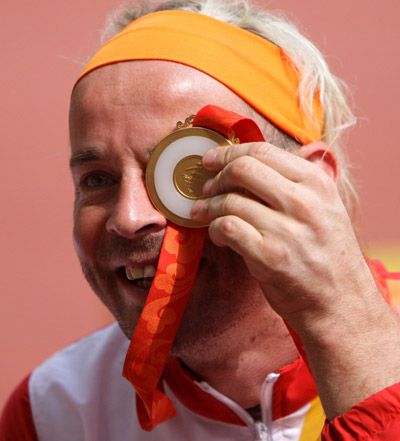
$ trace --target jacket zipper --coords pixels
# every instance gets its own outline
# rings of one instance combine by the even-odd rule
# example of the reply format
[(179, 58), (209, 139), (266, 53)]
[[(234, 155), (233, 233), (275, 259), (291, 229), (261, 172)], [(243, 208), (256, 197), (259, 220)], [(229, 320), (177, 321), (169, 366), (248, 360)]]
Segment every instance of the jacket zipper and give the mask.
[(236, 403), (213, 388), (207, 382), (196, 382), (197, 385), (214, 397), (223, 403), (232, 410), (243, 420), (251, 431), (255, 441), (273, 441), (272, 434), (272, 397), (273, 387), (275, 382), (280, 375), (273, 373), (268, 375), (263, 384), (261, 390), (262, 422), (255, 422), (248, 412)]
[(268, 441), (273, 441), (272, 430), (272, 425), (273, 421), (272, 414), (272, 405), (273, 391), (274, 385), (280, 375), (275, 373), (271, 373), (265, 379), (261, 389), (261, 401), (262, 419), (262, 423), (259, 423), (260, 425), (259, 429), (265, 437), (260, 439)]

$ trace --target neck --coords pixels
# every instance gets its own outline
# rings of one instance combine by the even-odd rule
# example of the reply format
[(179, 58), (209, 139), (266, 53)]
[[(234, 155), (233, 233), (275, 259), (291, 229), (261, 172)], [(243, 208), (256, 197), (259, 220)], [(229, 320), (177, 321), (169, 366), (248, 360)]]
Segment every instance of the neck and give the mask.
[[(278, 370), (284, 366), (293, 362), (299, 355), (286, 327), (280, 318), (276, 317), (267, 329), (254, 331), (260, 321), (255, 321), (253, 317), (248, 323), (234, 329), (229, 336), (224, 335), (214, 344), (212, 349), (208, 351), (210, 357), (181, 357), (184, 364), (200, 378), (217, 390), (237, 403), (244, 408), (249, 408), (259, 404), (261, 387), (267, 375)], [(230, 345), (226, 342), (236, 342)]]

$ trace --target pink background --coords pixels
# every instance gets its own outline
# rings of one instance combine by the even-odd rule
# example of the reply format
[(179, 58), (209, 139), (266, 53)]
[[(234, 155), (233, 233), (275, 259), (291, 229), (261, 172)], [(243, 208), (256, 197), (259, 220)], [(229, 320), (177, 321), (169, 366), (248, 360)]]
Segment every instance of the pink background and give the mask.
[[(1, 220), (1, 247), (0, 348), (1, 358), (0, 385), (0, 408), (16, 383), (38, 363), (57, 349), (111, 320), (110, 315), (91, 292), (83, 279), (71, 242), (73, 190), (68, 168), (67, 112), (70, 91), (82, 62), (95, 46), (107, 12), (119, 3), (113, 0), (67, 1), (41, 0), (39, 9), (36, 2), (24, 1), (3, 4), (1, 17), (2, 65), (0, 70), (2, 143), (1, 180), (2, 215)], [(356, 114), (360, 117), (360, 122), (349, 138), (355, 174), (359, 183), (364, 217), (364, 236), (371, 242), (375, 254), (381, 254), (391, 267), (396, 261), (390, 254), (400, 248), (400, 240), (397, 221), (400, 217), (398, 164), (400, 157), (397, 135), (399, 125), (397, 108), (400, 97), (400, 87), (398, 83), (400, 30), (398, 23), (400, 4), (393, 0), (387, 0), (381, 10), (373, 1), (325, 0), (273, 0), (263, 3), (273, 9), (281, 9), (291, 16), (326, 55), (335, 73), (347, 81), (354, 93)]]

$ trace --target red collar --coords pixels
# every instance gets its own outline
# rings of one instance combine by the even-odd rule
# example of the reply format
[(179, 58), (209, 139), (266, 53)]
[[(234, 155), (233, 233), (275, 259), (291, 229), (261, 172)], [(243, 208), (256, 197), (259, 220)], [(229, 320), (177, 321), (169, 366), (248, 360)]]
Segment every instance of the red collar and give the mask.
[[(214, 420), (227, 423), (239, 425), (246, 425), (235, 412), (223, 403), (199, 387), (194, 376), (182, 367), (178, 359), (172, 358), (167, 364), (164, 373), (164, 378), (176, 397), (190, 410), (204, 417)], [(293, 363), (277, 371), (280, 375), (274, 386), (272, 405), (273, 420), (279, 419), (296, 411), (317, 396), (317, 390), (313, 379), (303, 360), (300, 358)]]

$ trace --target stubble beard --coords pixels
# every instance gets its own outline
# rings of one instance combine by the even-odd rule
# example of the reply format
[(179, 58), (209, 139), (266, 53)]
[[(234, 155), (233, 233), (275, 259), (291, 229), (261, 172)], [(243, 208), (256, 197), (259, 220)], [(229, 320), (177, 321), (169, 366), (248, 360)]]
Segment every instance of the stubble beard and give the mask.
[[(223, 259), (218, 259), (219, 264), (210, 263), (206, 272), (197, 277), (194, 287), (171, 350), (171, 355), (187, 360), (202, 361), (211, 360), (221, 356), (234, 335), (237, 337), (241, 324), (246, 317), (265, 306), (265, 300), (257, 283), (249, 274), (240, 256), (225, 248), (220, 253)], [(102, 246), (95, 263), (89, 264), (81, 260), (81, 265), (84, 276), (93, 290), (113, 315), (127, 338), (131, 339), (133, 333), (144, 305), (145, 300), (127, 306), (123, 304), (118, 293), (118, 284), (115, 274), (106, 272), (104, 263), (112, 256), (129, 256), (156, 250), (161, 247), (159, 240), (147, 240), (142, 242), (134, 247), (126, 241), (114, 238)]]
[(249, 317), (265, 308), (266, 302), (257, 282), (249, 275), (240, 257), (231, 252), (231, 258), (226, 262), (228, 266), (212, 269), (203, 276), (209, 282), (195, 284), (170, 354), (181, 358), (187, 362), (211, 362), (224, 356), (234, 344), (239, 343), (240, 336), (245, 336), (247, 330), (242, 328), (244, 321)]

